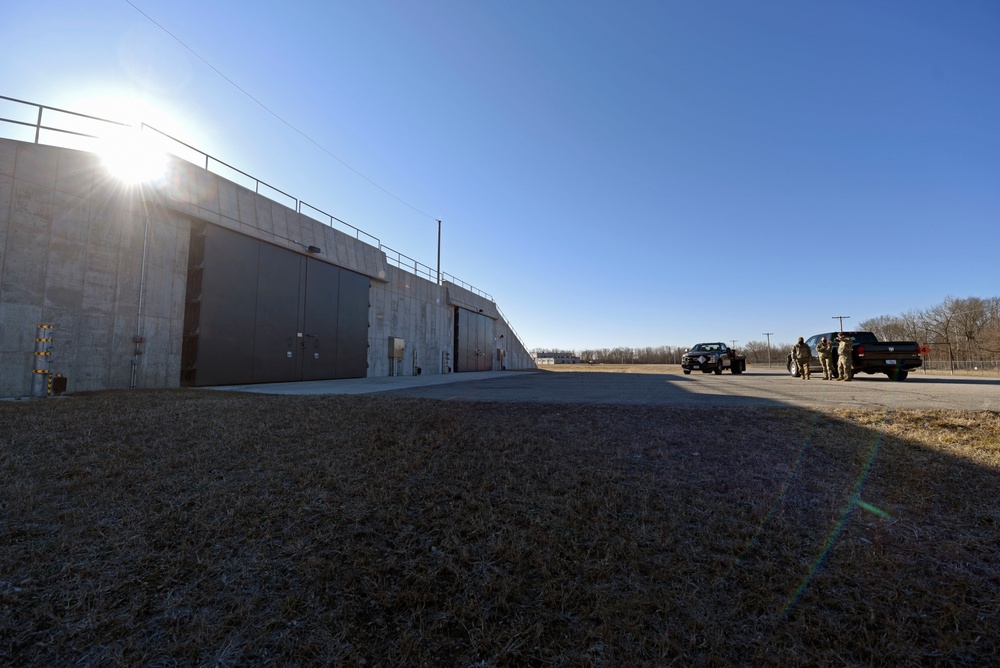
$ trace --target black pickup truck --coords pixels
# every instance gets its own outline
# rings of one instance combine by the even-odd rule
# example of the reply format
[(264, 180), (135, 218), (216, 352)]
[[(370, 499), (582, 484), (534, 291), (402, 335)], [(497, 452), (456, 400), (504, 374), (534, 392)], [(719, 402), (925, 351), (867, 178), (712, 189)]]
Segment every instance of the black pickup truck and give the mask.
[[(907, 378), (909, 371), (918, 368), (923, 364), (919, 353), (920, 347), (918, 343), (913, 341), (879, 341), (872, 332), (860, 332), (843, 332), (853, 340), (852, 366), (854, 375), (861, 373), (871, 374), (884, 373), (892, 380), (902, 381)], [(806, 342), (810, 347), (811, 352), (810, 373), (822, 372), (822, 367), (816, 351), (816, 346), (823, 336), (832, 344), (832, 364), (835, 378), (837, 367), (838, 332), (826, 332), (809, 337)], [(788, 371), (794, 378), (800, 375), (797, 361), (788, 353), (786, 362)]]
[(746, 369), (746, 358), (735, 350), (720, 342), (699, 343), (682, 355), (681, 364), (684, 374), (690, 374), (692, 370), (699, 370), (703, 373), (713, 372), (717, 375), (721, 375), (725, 369), (729, 369), (733, 374), (742, 374)]

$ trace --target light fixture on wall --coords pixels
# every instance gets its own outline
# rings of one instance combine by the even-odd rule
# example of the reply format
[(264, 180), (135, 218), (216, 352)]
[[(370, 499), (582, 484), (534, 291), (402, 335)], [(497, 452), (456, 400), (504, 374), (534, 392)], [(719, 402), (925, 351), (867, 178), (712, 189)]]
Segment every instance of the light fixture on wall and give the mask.
[(286, 239), (289, 241), (300, 246), (310, 253), (319, 254), (323, 252), (322, 248), (318, 246), (306, 244), (302, 242), (295, 239)]

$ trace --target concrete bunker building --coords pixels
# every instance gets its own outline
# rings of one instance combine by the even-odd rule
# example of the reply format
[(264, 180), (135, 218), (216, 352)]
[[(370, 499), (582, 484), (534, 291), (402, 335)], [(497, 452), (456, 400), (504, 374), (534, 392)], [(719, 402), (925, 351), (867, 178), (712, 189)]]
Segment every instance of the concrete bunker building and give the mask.
[[(0, 96), (4, 110), (24, 110), (8, 119), (0, 112), (0, 397), (27, 397), (37, 385), (39, 365), (66, 378), (69, 391), (199, 386), (534, 368), (533, 360), (489, 294), (385, 247), (378, 239), (168, 136), (202, 164), (168, 154), (164, 178), (156, 183), (128, 187), (110, 177), (93, 145), (102, 128), (118, 123)], [(51, 343), (38, 345), (37, 326), (51, 324)]]

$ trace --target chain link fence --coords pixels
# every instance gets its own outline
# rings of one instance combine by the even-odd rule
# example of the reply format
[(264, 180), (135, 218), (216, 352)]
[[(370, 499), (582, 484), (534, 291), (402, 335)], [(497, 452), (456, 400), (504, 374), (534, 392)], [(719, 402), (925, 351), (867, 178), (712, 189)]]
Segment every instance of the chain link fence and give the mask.
[(913, 373), (923, 373), (937, 375), (964, 375), (1000, 377), (1000, 361), (996, 360), (929, 360), (925, 359), (921, 368)]

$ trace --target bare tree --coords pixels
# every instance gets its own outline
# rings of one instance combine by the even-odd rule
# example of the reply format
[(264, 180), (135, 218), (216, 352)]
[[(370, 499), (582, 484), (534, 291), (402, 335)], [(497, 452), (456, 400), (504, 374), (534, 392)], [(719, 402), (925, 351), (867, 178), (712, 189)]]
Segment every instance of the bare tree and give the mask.
[(904, 340), (911, 340), (926, 343), (927, 339), (927, 332), (923, 324), (921, 313), (915, 310), (911, 310), (901, 315), (900, 319), (903, 329), (903, 333), (901, 337)]
[(873, 333), (881, 340), (888, 341), (908, 339), (907, 322), (898, 316), (883, 315), (878, 317), (862, 321), (859, 324), (860, 331), (869, 331)]
[[(766, 341), (749, 341), (742, 347), (749, 363), (755, 364), (760, 363), (766, 363), (768, 359), (768, 345)], [(774, 360), (772, 348), (772, 359)]]
[(923, 314), (925, 327), (935, 340), (931, 344), (932, 349), (936, 347), (943, 347), (947, 349), (950, 368), (955, 370), (955, 336), (953, 332), (953, 323), (955, 316), (957, 299), (948, 296), (943, 303), (926, 310)]
[(972, 297), (956, 300), (954, 306), (955, 310), (953, 322), (955, 327), (956, 337), (959, 347), (958, 355), (964, 359), (977, 359), (979, 355), (977, 341), (987, 323), (988, 319), (986, 308), (986, 302), (979, 298)]
[(981, 334), (980, 342), (981, 350), (993, 359), (1000, 357), (1000, 297), (995, 297), (984, 300), (984, 309), (986, 316), (986, 324)]

